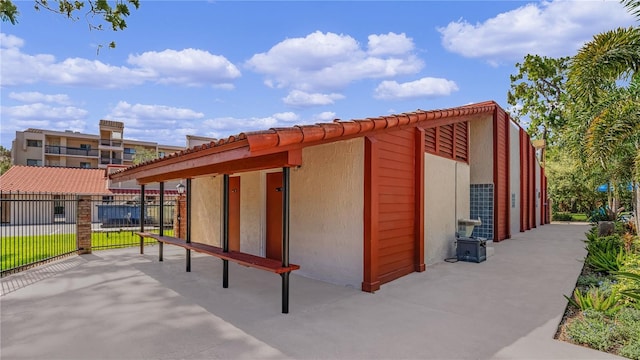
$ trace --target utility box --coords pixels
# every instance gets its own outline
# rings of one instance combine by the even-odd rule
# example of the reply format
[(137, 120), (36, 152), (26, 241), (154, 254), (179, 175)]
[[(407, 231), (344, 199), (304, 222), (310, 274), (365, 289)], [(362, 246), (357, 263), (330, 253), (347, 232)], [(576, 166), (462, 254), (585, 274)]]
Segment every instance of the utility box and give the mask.
[(482, 262), (486, 260), (486, 239), (480, 238), (460, 237), (456, 239), (457, 243), (456, 252), (457, 260), (460, 261), (474, 262), (478, 263)]

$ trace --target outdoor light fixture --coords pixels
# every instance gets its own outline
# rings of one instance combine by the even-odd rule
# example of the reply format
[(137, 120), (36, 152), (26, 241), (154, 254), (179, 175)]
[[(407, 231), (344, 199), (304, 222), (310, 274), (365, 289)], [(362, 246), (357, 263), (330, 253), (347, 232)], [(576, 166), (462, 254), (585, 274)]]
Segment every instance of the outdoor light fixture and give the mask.
[(178, 194), (184, 194), (185, 192), (185, 186), (182, 184), (180, 183), (176, 186)]

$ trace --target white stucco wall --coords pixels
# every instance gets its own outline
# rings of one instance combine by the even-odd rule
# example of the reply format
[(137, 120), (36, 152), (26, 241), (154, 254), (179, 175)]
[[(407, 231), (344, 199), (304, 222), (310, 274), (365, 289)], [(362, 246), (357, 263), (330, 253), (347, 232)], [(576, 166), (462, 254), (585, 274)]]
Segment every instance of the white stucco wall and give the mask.
[(535, 172), (535, 182), (536, 195), (535, 203), (536, 205), (535, 210), (536, 224), (538, 227), (541, 223), (541, 195), (541, 168), (539, 163), (536, 159)]
[[(311, 147), (303, 149), (303, 163), (301, 167), (291, 169), (290, 220), (290, 261), (301, 266), (297, 274), (349, 287), (360, 288), (363, 276), (364, 151), (364, 138), (351, 140)], [(240, 251), (261, 256), (265, 256), (266, 210), (266, 172), (280, 171), (275, 169), (268, 171), (252, 172), (240, 174), (241, 192)], [(222, 175), (215, 178), (201, 178), (193, 180), (192, 235), (194, 241), (220, 246), (220, 207)]]
[(455, 256), (455, 233), (457, 229), (457, 220), (461, 218), (468, 218), (470, 209), (470, 165), (425, 153), (425, 218), (424, 222), (425, 236), (425, 263), (428, 265), (440, 262), (446, 258)]
[(520, 231), (520, 210), (521, 212), (520, 204), (521, 200), (520, 183), (520, 148), (519, 127), (511, 122), (510, 127), (510, 197), (509, 201), (510, 211), (510, 227), (512, 236)]
[(349, 287), (360, 288), (363, 279), (364, 209), (364, 138), (350, 140), (303, 149), (303, 166), (291, 172), (291, 261), (301, 266), (299, 273), (309, 277)]
[(470, 179), (470, 184), (493, 184), (493, 117), (490, 115), (483, 119), (475, 120), (469, 122), (470, 126), (469, 149)]

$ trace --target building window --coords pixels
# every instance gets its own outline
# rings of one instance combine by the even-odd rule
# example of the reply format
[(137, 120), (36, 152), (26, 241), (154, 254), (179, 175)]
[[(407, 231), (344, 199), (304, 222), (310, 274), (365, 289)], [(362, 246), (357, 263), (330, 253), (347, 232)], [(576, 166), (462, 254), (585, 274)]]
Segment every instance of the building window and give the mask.
[(80, 144), (80, 149), (86, 150), (90, 150), (91, 149), (91, 145), (89, 144)]
[(102, 198), (102, 202), (105, 203), (112, 203), (114, 201), (114, 197), (112, 196), (103, 196)]
[(158, 152), (158, 157), (161, 158), (165, 156), (165, 152), (161, 151)]
[(135, 148), (124, 148), (124, 153), (127, 154), (135, 154), (136, 152)]
[(28, 139), (27, 142), (27, 146), (30, 147), (42, 147), (42, 142), (43, 141), (39, 140)]
[(42, 160), (36, 159), (27, 159), (27, 166), (42, 166)]
[(91, 168), (91, 163), (89, 162), (80, 162), (80, 167), (83, 168)]

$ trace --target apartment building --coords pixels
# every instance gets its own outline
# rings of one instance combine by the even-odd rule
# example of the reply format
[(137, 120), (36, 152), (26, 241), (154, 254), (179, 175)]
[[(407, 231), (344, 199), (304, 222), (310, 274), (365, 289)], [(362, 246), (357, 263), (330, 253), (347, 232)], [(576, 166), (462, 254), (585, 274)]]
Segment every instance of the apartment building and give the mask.
[(11, 149), (12, 163), (16, 165), (86, 168), (105, 168), (109, 165), (132, 165), (134, 157), (137, 151), (151, 151), (162, 157), (171, 153), (183, 150), (183, 147), (158, 144), (154, 142), (132, 140), (124, 138), (124, 123), (118, 121), (100, 120), (98, 135), (69, 131), (55, 131), (30, 128), (24, 131), (17, 131)]

